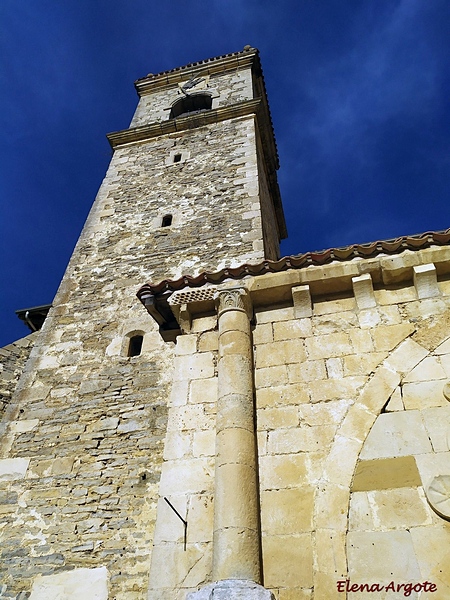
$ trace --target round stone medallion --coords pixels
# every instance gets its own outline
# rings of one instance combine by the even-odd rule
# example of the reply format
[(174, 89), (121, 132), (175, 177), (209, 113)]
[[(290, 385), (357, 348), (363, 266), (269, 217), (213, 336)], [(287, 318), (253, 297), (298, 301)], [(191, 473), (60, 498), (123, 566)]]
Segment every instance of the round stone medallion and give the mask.
[(450, 520), (450, 475), (437, 475), (431, 482), (426, 491), (426, 496), (430, 505), (436, 513), (446, 520)]

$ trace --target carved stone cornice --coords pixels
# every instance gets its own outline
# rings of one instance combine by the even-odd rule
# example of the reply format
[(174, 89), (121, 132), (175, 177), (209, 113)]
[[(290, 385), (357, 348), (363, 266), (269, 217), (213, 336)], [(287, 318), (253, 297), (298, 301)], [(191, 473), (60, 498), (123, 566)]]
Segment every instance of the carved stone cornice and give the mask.
[(107, 134), (107, 137), (112, 148), (115, 149), (125, 145), (146, 141), (158, 136), (165, 135), (176, 132), (190, 129), (229, 119), (258, 113), (262, 105), (262, 101), (259, 99), (248, 100), (236, 103), (232, 105), (218, 108), (179, 118), (128, 129), (118, 131)]

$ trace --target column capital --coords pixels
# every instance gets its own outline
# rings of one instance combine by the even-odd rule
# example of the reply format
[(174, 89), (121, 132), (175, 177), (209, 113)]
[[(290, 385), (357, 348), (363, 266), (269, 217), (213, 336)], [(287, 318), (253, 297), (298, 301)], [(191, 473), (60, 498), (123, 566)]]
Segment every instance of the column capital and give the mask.
[(218, 289), (215, 295), (215, 298), (219, 317), (225, 312), (232, 310), (246, 313), (249, 319), (251, 319), (253, 315), (253, 311), (249, 292), (245, 287), (240, 286), (238, 287), (234, 287)]

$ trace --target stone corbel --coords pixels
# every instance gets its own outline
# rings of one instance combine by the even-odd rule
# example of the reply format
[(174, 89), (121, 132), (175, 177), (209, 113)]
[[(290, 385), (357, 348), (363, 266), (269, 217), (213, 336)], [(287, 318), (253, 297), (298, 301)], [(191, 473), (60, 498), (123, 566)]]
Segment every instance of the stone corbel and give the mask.
[(429, 298), (439, 296), (440, 292), (437, 281), (437, 274), (435, 265), (432, 263), (413, 267), (414, 277), (414, 285), (419, 299)]
[(370, 274), (365, 274), (358, 277), (353, 277), (352, 280), (353, 290), (356, 302), (359, 309), (373, 308), (377, 305), (374, 294), (373, 288), (372, 279)]
[(310, 285), (304, 285), (300, 286), (292, 287), (292, 295), (294, 307), (294, 313), (296, 318), (304, 318), (312, 316), (312, 302), (310, 289)]

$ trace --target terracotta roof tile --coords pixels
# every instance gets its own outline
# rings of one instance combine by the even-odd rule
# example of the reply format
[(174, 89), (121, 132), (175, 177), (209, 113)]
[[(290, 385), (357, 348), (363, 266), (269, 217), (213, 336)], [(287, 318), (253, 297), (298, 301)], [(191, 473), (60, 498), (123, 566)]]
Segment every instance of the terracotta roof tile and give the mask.
[(226, 279), (239, 279), (247, 275), (256, 276), (271, 272), (274, 273), (290, 269), (299, 269), (311, 266), (318, 266), (337, 261), (345, 261), (357, 258), (371, 258), (381, 254), (397, 254), (407, 250), (415, 251), (434, 245), (446, 245), (450, 243), (450, 228), (445, 230), (436, 232), (426, 232), (418, 235), (404, 236), (392, 239), (362, 244), (358, 244), (289, 256), (281, 258), (277, 261), (265, 260), (255, 265), (249, 264), (244, 264), (237, 267), (228, 267), (215, 272), (203, 272), (196, 276), (184, 275), (179, 278), (171, 280), (164, 280), (156, 284), (148, 283), (141, 287), (137, 293), (138, 297), (149, 294), (156, 295), (169, 291), (174, 291), (189, 287), (199, 287), (207, 283), (219, 284)]

